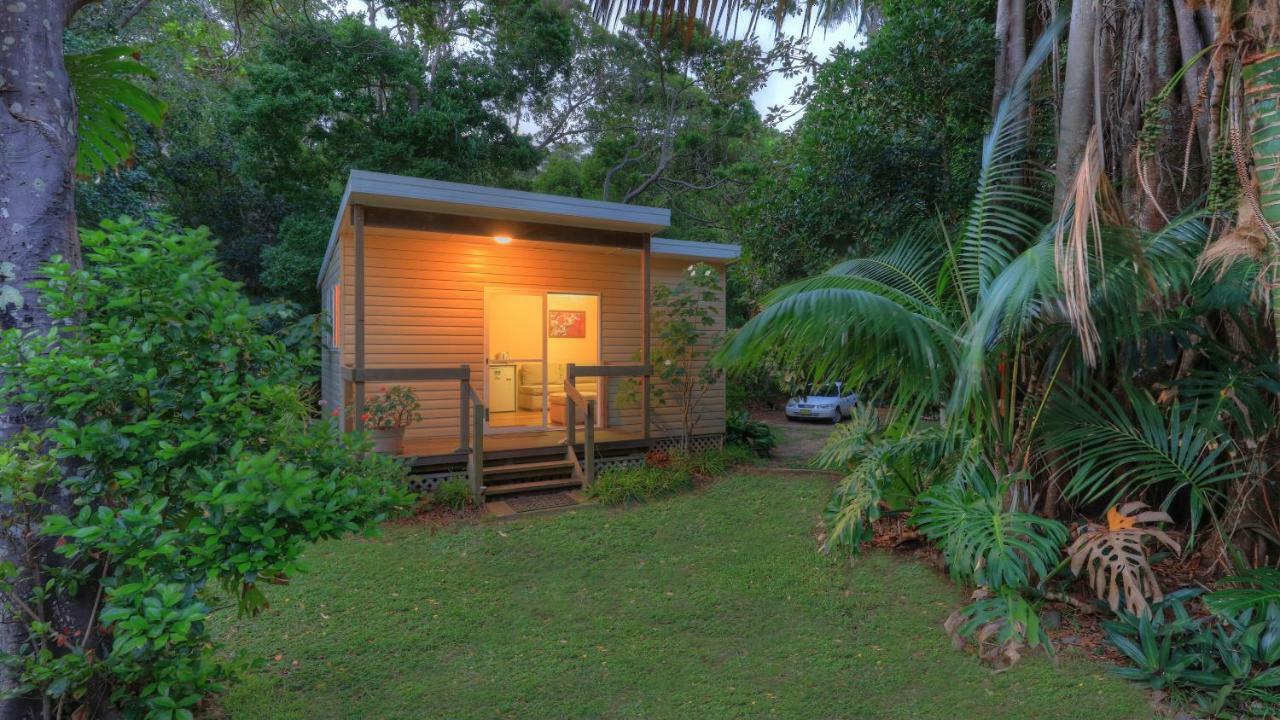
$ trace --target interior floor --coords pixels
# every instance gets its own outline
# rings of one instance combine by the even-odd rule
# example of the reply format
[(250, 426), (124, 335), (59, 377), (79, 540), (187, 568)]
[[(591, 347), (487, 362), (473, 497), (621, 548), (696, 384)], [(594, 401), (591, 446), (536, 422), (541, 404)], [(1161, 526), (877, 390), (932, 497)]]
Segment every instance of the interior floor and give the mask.
[(542, 423), (542, 412), (537, 410), (515, 410), (517, 411), (489, 412), (489, 427), (493, 428), (516, 427), (540, 427)]

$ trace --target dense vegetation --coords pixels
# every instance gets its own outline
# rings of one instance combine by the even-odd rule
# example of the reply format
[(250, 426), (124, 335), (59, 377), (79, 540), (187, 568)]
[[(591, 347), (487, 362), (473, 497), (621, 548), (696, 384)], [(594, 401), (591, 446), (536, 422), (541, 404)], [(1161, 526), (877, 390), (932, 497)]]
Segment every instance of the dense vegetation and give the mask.
[[(1179, 84), (1204, 56), (1192, 54), (1180, 70), (1166, 72), (1141, 115), (1141, 129), (1126, 148), (1127, 115), (1109, 124), (1087, 116), (1083, 133), (1071, 118), (1100, 91), (1073, 92), (1081, 67), (1067, 63), (1063, 85), (1042, 69), (1066, 37), (1069, 56), (1084, 34), (1084, 53), (1095, 52), (1091, 11), (1079, 3), (1047, 24), (1006, 87), (997, 86), (999, 100), (964, 217), (925, 212), (898, 223), (891, 242), (831, 265), (825, 272), (775, 289), (722, 353), (723, 362), (740, 369), (799, 368), (815, 381), (850, 381), (888, 414), (865, 413), (834, 437), (819, 461), (846, 474), (828, 508), (828, 549), (854, 550), (871, 538), (889, 495), (910, 512), (911, 524), (941, 552), (957, 582), (975, 589), (971, 602), (957, 610), (946, 629), (994, 665), (1009, 665), (1031, 648), (1052, 649), (1039, 617), (1050, 602), (1103, 607), (1115, 615), (1108, 637), (1137, 667), (1123, 672), (1209, 714), (1270, 716), (1280, 705), (1280, 532), (1275, 479), (1280, 381), (1273, 300), (1277, 239), (1264, 209), (1273, 200), (1273, 101), (1241, 96), (1276, 70), (1272, 45), (1280, 16), (1219, 5), (1216, 45), (1188, 26), (1216, 61), (1197, 88)], [(1206, 129), (1219, 142), (1208, 164), (1195, 159), (1196, 112), (1212, 115)], [(1191, 108), (1182, 158), (1159, 154), (1180, 113)], [(1220, 591), (1164, 594), (1170, 582), (1187, 582), (1175, 567)], [(1060, 90), (1059, 123), (1044, 123), (1039, 95)], [(1115, 164), (1115, 146), (1137, 154), (1137, 169)], [(1172, 168), (1186, 178), (1175, 188), (1150, 175)], [(1142, 16), (1120, 17), (1139, 33), (1155, 32)], [(1186, 194), (1196, 182), (1211, 189), (1208, 202)], [(1037, 169), (1056, 160), (1056, 182), (1046, 182)], [(1235, 176), (1210, 171), (1214, 164), (1234, 166)], [(1250, 79), (1243, 87), (1229, 83), (1234, 72)]]
[(4, 562), (0, 563), (0, 592), (18, 613), (13, 627), (23, 646), (3, 663), (19, 693), (43, 699), (43, 713), (63, 718), (79, 707), (117, 706), (129, 717), (189, 718), (205, 694), (220, 689), (231, 669), (215, 655), (207, 623), (215, 611), (253, 613), (268, 604), (262, 587), (286, 581), (299, 571), (298, 557), (305, 543), (371, 528), (403, 500), (398, 481), (404, 470), (392, 459), (366, 454), (360, 437), (343, 437), (305, 394), (315, 335), (301, 332), (295, 348), (280, 327), (280, 308), (249, 305), (238, 287), (217, 272), (208, 231), (146, 230), (135, 222), (105, 222), (102, 230), (82, 233), (87, 270), (59, 260), (47, 265), (40, 293), (57, 326), (48, 335), (0, 334), (0, 395), (7, 406), (48, 421), (19, 434), (0, 455)]
[[(388, 2), (372, 16), (345, 15), (345, 6), (303, 5), (278, 14), (243, 6), (235, 13), (174, 0), (147, 5), (121, 29), (123, 6), (107, 3), (86, 8), (72, 27), (71, 42), (77, 49), (129, 44), (156, 77), (143, 84), (171, 109), (161, 128), (134, 126), (138, 148), (130, 167), (78, 185), (77, 204), (83, 223), (159, 210), (183, 226), (208, 226), (220, 240), (219, 253), (227, 272), (256, 297), (286, 299), (314, 308), (314, 280), (347, 172), (354, 168), (671, 207), (674, 237), (743, 241), (751, 260), (736, 291), (748, 305), (781, 280), (794, 279), (851, 249), (877, 248), (902, 220), (922, 211), (954, 217), (965, 204), (989, 107), (992, 25), (988, 3), (900, 3), (887, 6), (889, 20), (864, 49), (843, 48), (819, 68), (802, 39), (782, 37), (767, 51), (752, 39), (723, 39), (699, 26), (685, 43), (653, 35), (643, 13), (606, 28), (581, 7), (562, 11), (540, 2), (478, 3), (450, 0), (426, 9)], [(770, 77), (820, 70), (799, 94), (806, 112), (792, 134), (773, 129), (750, 100)]]
[[(1053, 602), (1112, 613), (1107, 635), (1134, 664), (1124, 673), (1213, 713), (1266, 715), (1280, 703), (1280, 504), (1275, 477), (1280, 455), (1280, 257), (1276, 87), (1280, 82), (1280, 9), (1273, 0), (1032, 3), (1004, 0), (698, 4), (625, 0), (559, 5), (538, 0), (370, 0), (360, 13), (346, 3), (177, 0), (54, 0), (7, 5), (0, 19), (8, 77), (1, 90), (0, 261), (0, 491), (6, 547), (0, 586), (16, 631), (4, 637), (5, 665), (18, 684), (4, 712), (70, 718), (107, 705), (131, 716), (184, 717), (230, 674), (211, 646), (206, 622), (220, 596), (251, 612), (264, 604), (261, 584), (286, 580), (304, 543), (367, 527), (398, 505), (397, 468), (362, 456), (360, 438), (338, 439), (310, 401), (312, 324), (293, 321), (315, 308), (314, 280), (344, 181), (355, 168), (672, 207), (674, 236), (742, 242), (747, 255), (730, 280), (738, 331), (720, 356), (752, 398), (799, 383), (844, 380), (885, 413), (865, 413), (838, 433), (819, 461), (844, 473), (827, 512), (827, 549), (856, 550), (888, 506), (903, 510), (973, 594), (946, 626), (991, 664), (1011, 664), (1029, 647), (1050, 647), (1039, 616)], [(740, 13), (845, 30), (859, 16), (865, 32), (820, 63), (803, 39), (780, 34), (772, 45), (732, 31)], [(795, 94), (804, 115), (785, 133), (775, 125), (787, 109), (757, 109), (750, 98), (771, 77), (812, 73)], [(654, 496), (689, 478), (669, 473), (612, 477), (603, 487), (621, 498)], [(736, 414), (733, 431), (767, 454), (772, 437)], [(1170, 577), (1212, 587), (1205, 594), (1168, 587)]]

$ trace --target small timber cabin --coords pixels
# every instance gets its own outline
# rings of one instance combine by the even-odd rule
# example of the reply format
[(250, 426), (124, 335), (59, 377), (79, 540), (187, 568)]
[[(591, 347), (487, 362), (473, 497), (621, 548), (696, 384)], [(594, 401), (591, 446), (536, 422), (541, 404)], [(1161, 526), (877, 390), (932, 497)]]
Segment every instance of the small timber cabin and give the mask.
[[(323, 308), (331, 323), (322, 347), (322, 397), (346, 431), (358, 427), (366, 400), (393, 384), (413, 388), (424, 417), (406, 430), (404, 454), (416, 489), (431, 490), (442, 479), (465, 474), (476, 498), (585, 486), (607, 467), (640, 463), (648, 450), (674, 447), (681, 433), (682, 408), (654, 400), (651, 365), (652, 287), (676, 284), (693, 263), (707, 263), (719, 274), (716, 324), (706, 329), (708, 337), (724, 332), (724, 269), (741, 254), (737, 245), (654, 238), (670, 222), (670, 210), (357, 171), (348, 180), (318, 279)], [(692, 448), (720, 447), (725, 427), (725, 397), (722, 379), (697, 403)]]

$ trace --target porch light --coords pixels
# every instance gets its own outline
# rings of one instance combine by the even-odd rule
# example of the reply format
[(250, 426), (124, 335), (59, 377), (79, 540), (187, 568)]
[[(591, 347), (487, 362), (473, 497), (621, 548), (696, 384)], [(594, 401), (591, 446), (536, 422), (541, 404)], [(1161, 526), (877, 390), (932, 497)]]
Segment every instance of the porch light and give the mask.
[(495, 242), (502, 245), (506, 245), (512, 243), (512, 238), (508, 236), (494, 236)]

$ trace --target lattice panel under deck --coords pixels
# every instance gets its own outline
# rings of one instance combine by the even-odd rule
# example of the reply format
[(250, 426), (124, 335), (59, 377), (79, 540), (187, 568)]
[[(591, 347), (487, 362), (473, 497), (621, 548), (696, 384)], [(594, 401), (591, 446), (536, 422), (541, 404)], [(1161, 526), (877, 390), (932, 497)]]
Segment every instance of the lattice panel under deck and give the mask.
[(461, 472), (455, 471), (446, 471), (433, 473), (414, 475), (410, 475), (407, 480), (407, 485), (409, 490), (419, 493), (427, 493), (434, 492), (440, 483), (453, 477), (460, 477), (465, 478), (465, 471)]
[[(700, 452), (710, 450), (718, 450), (723, 448), (723, 434), (716, 434), (690, 437), (689, 447), (692, 452)], [(652, 450), (670, 452), (680, 448), (680, 437), (665, 437), (652, 440)]]

